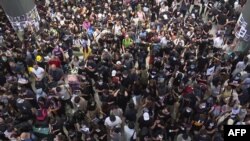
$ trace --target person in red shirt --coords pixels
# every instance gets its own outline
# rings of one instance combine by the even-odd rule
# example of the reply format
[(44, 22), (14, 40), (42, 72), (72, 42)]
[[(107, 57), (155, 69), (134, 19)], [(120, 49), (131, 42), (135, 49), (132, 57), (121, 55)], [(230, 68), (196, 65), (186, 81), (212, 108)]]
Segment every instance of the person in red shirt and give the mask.
[(61, 68), (61, 63), (60, 59), (56, 56), (53, 56), (48, 62), (49, 67), (50, 66), (54, 64), (57, 68)]

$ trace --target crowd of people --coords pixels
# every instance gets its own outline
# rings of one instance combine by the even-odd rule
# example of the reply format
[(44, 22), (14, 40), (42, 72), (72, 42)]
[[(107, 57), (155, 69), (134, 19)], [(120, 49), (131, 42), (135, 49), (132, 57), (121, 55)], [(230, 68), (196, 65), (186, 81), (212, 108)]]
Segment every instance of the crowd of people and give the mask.
[(23, 37), (19, 38), (1, 9), (0, 22), (0, 120), (0, 140), (21, 141), (121, 141), (175, 141), (223, 141), (223, 125), (250, 125), (250, 52), (236, 52), (235, 26), (246, 1), (242, 0), (125, 0), (36, 0), (36, 5), (41, 19), (39, 29), (30, 25), (22, 31)]

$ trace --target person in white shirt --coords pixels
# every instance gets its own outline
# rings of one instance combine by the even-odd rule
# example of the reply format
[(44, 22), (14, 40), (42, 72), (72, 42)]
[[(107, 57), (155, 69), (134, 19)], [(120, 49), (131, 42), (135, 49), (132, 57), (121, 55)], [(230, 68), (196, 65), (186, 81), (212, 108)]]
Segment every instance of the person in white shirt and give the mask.
[(134, 123), (130, 122), (128, 124), (124, 125), (124, 141), (129, 141), (132, 139), (130, 138), (136, 139), (136, 134), (135, 127)]
[(122, 33), (121, 32), (122, 26), (120, 22), (121, 21), (117, 21), (115, 25), (113, 27), (113, 33), (116, 35), (120, 36)]
[(163, 4), (162, 5), (159, 11), (160, 14), (165, 12), (169, 10), (167, 9), (169, 9), (167, 5)]
[(99, 40), (101, 32), (98, 28), (96, 28), (93, 34), (94, 40), (97, 42)]
[(34, 74), (37, 81), (41, 81), (44, 77), (45, 73), (45, 70), (41, 67), (39, 67), (36, 63), (33, 67), (34, 69), (32, 71), (33, 75)]
[(221, 49), (223, 45), (223, 38), (219, 33), (219, 36), (218, 34), (216, 38), (214, 38), (214, 42), (213, 46), (218, 49)]
[(110, 116), (106, 118), (104, 124), (107, 128), (112, 129), (117, 126), (120, 126), (122, 123), (122, 121), (120, 117), (114, 115), (110, 115)]
[(165, 36), (161, 38), (160, 44), (163, 46), (167, 46), (167, 45), (169, 41), (166, 36)]
[(246, 56), (243, 61), (239, 61), (237, 64), (235, 69), (232, 74), (234, 76), (244, 70), (248, 64), (248, 59)]

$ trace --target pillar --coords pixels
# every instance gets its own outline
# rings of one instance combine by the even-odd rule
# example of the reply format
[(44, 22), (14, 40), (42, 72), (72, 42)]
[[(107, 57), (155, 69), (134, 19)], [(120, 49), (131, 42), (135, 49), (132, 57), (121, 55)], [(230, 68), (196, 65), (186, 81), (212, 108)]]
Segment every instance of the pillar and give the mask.
[(0, 0), (0, 4), (2, 7), (7, 17), (13, 28), (16, 32), (23, 31), (23, 29), (27, 27), (28, 25), (32, 26), (35, 30), (38, 30), (39, 28), (39, 23), (40, 19), (34, 0)]
[(236, 25), (235, 30), (236, 31), (235, 34), (238, 43), (237, 46), (237, 50), (235, 51), (244, 52), (248, 53), (247, 52), (250, 48), (250, 15), (249, 11), (250, 7), (250, 1), (248, 0), (244, 6), (241, 14)]

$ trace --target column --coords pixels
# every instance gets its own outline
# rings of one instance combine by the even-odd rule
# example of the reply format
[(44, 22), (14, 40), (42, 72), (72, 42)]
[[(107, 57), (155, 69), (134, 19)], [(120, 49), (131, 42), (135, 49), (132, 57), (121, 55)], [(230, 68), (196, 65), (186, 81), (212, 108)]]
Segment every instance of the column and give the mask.
[(29, 25), (33, 27), (33, 29), (38, 30), (39, 28), (39, 23), (40, 19), (34, 0), (0, 0), (0, 4), (4, 10), (5, 13), (14, 30), (17, 32), (23, 31), (23, 29), (27, 27)]
[(235, 30), (236, 31), (235, 34), (238, 43), (237, 45), (237, 49), (236, 51), (244, 52), (248, 53), (247, 52), (250, 48), (250, 15), (249, 11), (250, 7), (250, 1), (248, 0), (244, 6), (241, 14), (236, 25)]

